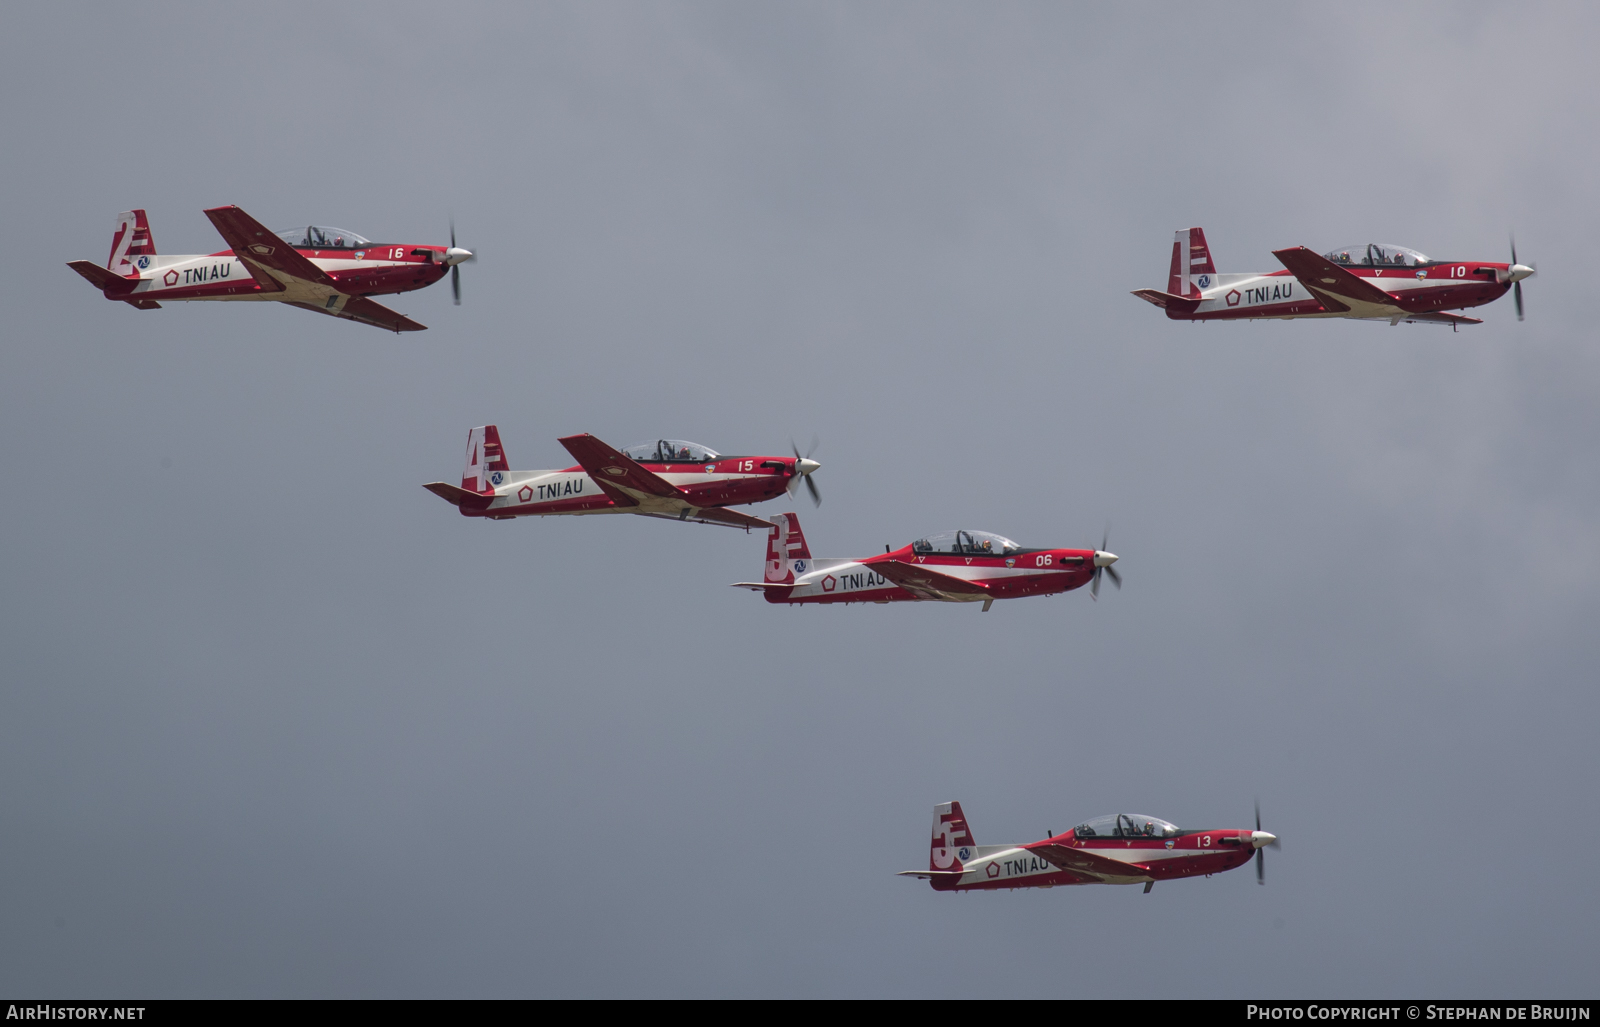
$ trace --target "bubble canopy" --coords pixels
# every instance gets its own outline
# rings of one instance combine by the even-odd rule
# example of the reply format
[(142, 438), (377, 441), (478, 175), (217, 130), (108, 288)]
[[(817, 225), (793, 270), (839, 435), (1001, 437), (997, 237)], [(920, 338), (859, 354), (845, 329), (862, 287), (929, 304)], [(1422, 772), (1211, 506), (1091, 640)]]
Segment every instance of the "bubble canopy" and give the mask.
[(370, 245), (370, 240), (355, 233), (337, 227), (312, 225), (307, 227), (282, 230), (276, 233), (281, 239), (298, 248), (317, 249), (351, 249)]
[(1337, 264), (1361, 266), (1411, 266), (1430, 263), (1430, 258), (1418, 251), (1405, 247), (1386, 244), (1369, 243), (1353, 246), (1337, 248), (1324, 254), (1326, 258)]
[(988, 555), (998, 555), (1020, 551), (1021, 547), (1015, 542), (996, 534), (962, 529), (947, 531), (927, 536), (913, 543), (913, 551), (919, 553), (942, 553)]
[(662, 463), (673, 462), (700, 463), (714, 461), (720, 456), (717, 452), (699, 444), (683, 440), (661, 440), (633, 445), (620, 450), (624, 455), (636, 461)]
[(1118, 838), (1173, 837), (1182, 833), (1178, 827), (1161, 819), (1144, 815), (1114, 814), (1092, 819), (1074, 828), (1076, 838)]

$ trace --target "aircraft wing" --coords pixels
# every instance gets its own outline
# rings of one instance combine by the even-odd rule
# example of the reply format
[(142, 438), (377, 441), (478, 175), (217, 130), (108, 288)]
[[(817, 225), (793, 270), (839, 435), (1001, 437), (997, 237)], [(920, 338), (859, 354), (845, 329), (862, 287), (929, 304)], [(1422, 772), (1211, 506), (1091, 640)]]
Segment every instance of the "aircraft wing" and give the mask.
[(941, 573), (925, 566), (890, 560), (866, 565), (873, 571), (920, 598), (945, 601), (965, 601), (969, 596), (989, 595), (990, 591), (986, 586), (947, 574)]
[[(558, 439), (584, 469), (608, 494), (612, 493), (611, 485), (619, 491), (626, 490), (648, 496), (685, 500), (687, 494), (590, 434), (585, 433)], [(631, 498), (628, 505), (638, 505)]]
[(337, 286), (329, 276), (289, 244), (267, 229), (237, 206), (226, 206), (203, 211), (224, 240), (242, 261), (265, 291), (284, 291), (292, 279), (337, 290)]
[(773, 526), (770, 522), (733, 511), (721, 508), (699, 508), (686, 505), (678, 512), (646, 510), (635, 510), (631, 512), (646, 516), (651, 516), (678, 521), (730, 526), (743, 528), (748, 531), (755, 528), (767, 529)]
[(320, 305), (292, 300), (283, 301), (293, 306), (398, 332), (426, 330), (427, 326), (420, 324), (393, 310), (365, 297), (351, 296), (341, 299), (342, 294), (329, 296), (334, 306)]
[(1358, 317), (1387, 317), (1406, 313), (1393, 298), (1368, 280), (1360, 277), (1303, 246), (1272, 252), (1289, 271), (1331, 312), (1349, 312)]
[(1065, 871), (1097, 879), (1115, 878), (1124, 879), (1138, 879), (1147, 876), (1141, 867), (1095, 854), (1086, 850), (1045, 841), (1021, 847)]
[(1402, 319), (1408, 322), (1416, 322), (1458, 325), (1479, 324), (1484, 323), (1481, 319), (1439, 311), (1426, 313), (1408, 314)]

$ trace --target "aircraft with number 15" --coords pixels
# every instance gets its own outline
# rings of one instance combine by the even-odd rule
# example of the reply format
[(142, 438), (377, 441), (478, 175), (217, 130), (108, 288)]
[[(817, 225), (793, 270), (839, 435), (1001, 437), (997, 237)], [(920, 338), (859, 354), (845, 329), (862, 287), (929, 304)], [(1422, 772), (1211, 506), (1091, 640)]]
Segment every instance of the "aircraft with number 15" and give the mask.
[(958, 801), (935, 806), (928, 870), (900, 872), (899, 876), (929, 879), (936, 891), (976, 891), (1091, 884), (1142, 884), (1148, 894), (1156, 881), (1205, 876), (1239, 867), (1255, 858), (1257, 881), (1264, 885), (1264, 846), (1279, 847), (1278, 837), (1262, 830), (1258, 804), (1255, 829), (1190, 830), (1153, 817), (1118, 813), (1089, 820), (1067, 832), (1022, 845), (977, 846)]
[(444, 482), (427, 483), (424, 487), (457, 507), (463, 516), (497, 519), (536, 516), (625, 513), (746, 528), (771, 528), (773, 523), (725, 507), (761, 502), (793, 491), (804, 480), (814, 502), (820, 505), (820, 493), (811, 476), (822, 465), (795, 450), (793, 457), (763, 456), (725, 456), (693, 442), (662, 439), (616, 450), (588, 433), (558, 439), (579, 465), (559, 470), (512, 471), (506, 458), (496, 425), (486, 425), (470, 429), (461, 487)]
[(398, 332), (423, 330), (427, 327), (372, 300), (370, 296), (406, 292), (429, 286), (450, 272), (455, 303), (460, 304), (460, 264), (476, 259), (471, 252), (456, 246), (452, 224), (450, 246), (377, 243), (343, 229), (316, 225), (274, 232), (266, 228), (235, 205), (203, 211), (231, 249), (201, 255), (158, 255), (144, 209), (119, 214), (106, 267), (82, 259), (68, 265), (110, 299), (144, 310), (158, 309), (163, 301), (273, 301)]
[(1510, 263), (1436, 260), (1406, 247), (1378, 244), (1343, 247), (1320, 255), (1303, 246), (1273, 251), (1286, 270), (1256, 273), (1218, 274), (1200, 227), (1176, 232), (1166, 290), (1140, 289), (1132, 294), (1166, 310), (1169, 319), (1194, 321), (1259, 319), (1338, 318), (1460, 326), (1483, 323), (1480, 319), (1449, 312), (1487, 304), (1513, 291), (1517, 320), (1523, 320), (1522, 280), (1534, 274), (1536, 269), (1518, 263), (1513, 240)]

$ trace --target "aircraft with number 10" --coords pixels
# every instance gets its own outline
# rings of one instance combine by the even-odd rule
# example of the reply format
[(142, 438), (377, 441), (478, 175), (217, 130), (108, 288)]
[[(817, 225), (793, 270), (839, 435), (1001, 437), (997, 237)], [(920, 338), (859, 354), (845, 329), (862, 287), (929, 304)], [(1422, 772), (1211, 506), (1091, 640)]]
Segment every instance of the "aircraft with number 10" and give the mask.
[(450, 245), (377, 244), (344, 229), (315, 225), (275, 232), (267, 229), (237, 206), (208, 209), (204, 212), (231, 249), (201, 255), (158, 255), (144, 209), (119, 214), (106, 267), (82, 259), (68, 265), (110, 299), (144, 310), (159, 309), (163, 301), (273, 301), (398, 332), (423, 330), (427, 327), (367, 297), (422, 289), (450, 273), (455, 304), (460, 304), (460, 264), (476, 259), (471, 252), (456, 246), (452, 224)]
[(1112, 814), (1087, 821), (1069, 831), (1024, 845), (977, 846), (958, 801), (935, 806), (928, 870), (900, 872), (899, 876), (929, 879), (935, 891), (979, 891), (1091, 884), (1142, 884), (1148, 894), (1156, 881), (1205, 876), (1239, 867), (1255, 858), (1258, 883), (1264, 884), (1264, 846), (1279, 847), (1278, 837), (1262, 830), (1258, 804), (1255, 829), (1189, 830), (1151, 816)]
[(1513, 240), (1510, 263), (1435, 260), (1407, 247), (1378, 244), (1344, 247), (1320, 255), (1303, 246), (1273, 251), (1286, 270), (1257, 273), (1218, 274), (1200, 227), (1175, 232), (1167, 290), (1141, 289), (1132, 294), (1166, 310), (1169, 319), (1197, 321), (1255, 319), (1344, 318), (1378, 321), (1459, 325), (1481, 324), (1481, 319), (1448, 312), (1484, 305), (1513, 290), (1517, 320), (1523, 320), (1522, 280), (1536, 273), (1534, 268), (1518, 263)]

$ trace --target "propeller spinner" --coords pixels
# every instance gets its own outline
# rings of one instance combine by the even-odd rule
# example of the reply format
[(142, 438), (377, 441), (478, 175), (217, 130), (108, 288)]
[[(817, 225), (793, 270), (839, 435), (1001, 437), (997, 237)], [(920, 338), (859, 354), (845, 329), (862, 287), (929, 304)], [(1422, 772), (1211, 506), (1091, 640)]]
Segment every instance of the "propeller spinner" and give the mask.
[(450, 225), (450, 245), (444, 256), (444, 261), (451, 269), (451, 282), (454, 305), (460, 305), (461, 301), (460, 272), (459, 265), (466, 262), (476, 262), (476, 255), (471, 251), (458, 247), (456, 243), (456, 235), (452, 218)]
[(1258, 884), (1264, 885), (1264, 847), (1270, 846), (1276, 849), (1280, 847), (1279, 841), (1276, 836), (1261, 829), (1261, 817), (1258, 799), (1255, 805), (1255, 830), (1251, 840), (1256, 849), (1256, 873)]
[(1107, 551), (1109, 531), (1107, 530), (1103, 536), (1102, 546), (1093, 554), (1094, 569), (1090, 591), (1091, 598), (1097, 601), (1102, 575), (1108, 575), (1119, 591), (1122, 586), (1122, 578), (1112, 565), (1120, 558), (1115, 554)]
[(1511, 259), (1510, 265), (1506, 272), (1506, 279), (1513, 283), (1513, 292), (1516, 314), (1519, 321), (1524, 320), (1524, 308), (1521, 281), (1525, 278), (1529, 277), (1536, 273), (1536, 268), (1522, 265), (1517, 260), (1514, 236), (1510, 239)]
[(795, 457), (794, 472), (787, 489), (792, 495), (799, 483), (803, 478), (814, 504), (819, 507), (821, 502), (819, 489), (811, 475), (821, 467), (820, 463), (810, 458), (819, 443), (815, 435), (813, 441), (805, 456), (801, 456), (797, 446), (791, 438), (791, 448)]

